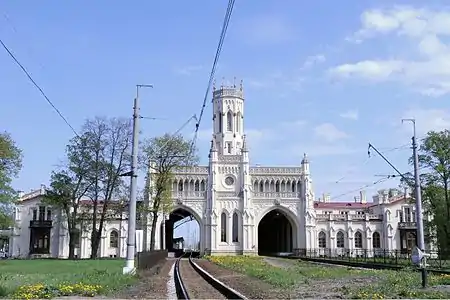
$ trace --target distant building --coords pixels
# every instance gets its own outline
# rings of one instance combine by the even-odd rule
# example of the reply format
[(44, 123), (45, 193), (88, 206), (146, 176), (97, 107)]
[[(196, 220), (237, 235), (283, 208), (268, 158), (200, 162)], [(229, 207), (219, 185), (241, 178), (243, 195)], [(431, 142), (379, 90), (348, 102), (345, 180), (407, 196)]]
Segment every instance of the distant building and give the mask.
[(174, 238), (173, 241), (173, 248), (179, 250), (185, 249), (184, 248), (184, 238), (182, 237), (177, 237), (179, 238)]

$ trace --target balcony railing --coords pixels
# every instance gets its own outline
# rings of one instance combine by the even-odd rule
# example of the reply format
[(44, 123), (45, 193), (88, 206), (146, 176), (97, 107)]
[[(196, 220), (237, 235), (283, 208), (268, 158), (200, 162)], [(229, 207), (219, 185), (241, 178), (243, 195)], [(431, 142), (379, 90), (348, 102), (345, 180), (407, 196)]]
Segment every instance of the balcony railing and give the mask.
[(188, 198), (199, 198), (203, 199), (206, 198), (206, 191), (184, 191), (180, 192), (174, 192), (172, 193), (172, 197), (176, 199), (181, 198), (183, 199)]
[(366, 221), (383, 220), (383, 215), (375, 214), (317, 214), (316, 217), (317, 220), (322, 221), (342, 220), (355, 221)]
[(416, 222), (399, 222), (398, 224), (398, 228), (401, 229), (417, 229), (417, 225)]
[(30, 223), (30, 228), (51, 228), (52, 226), (52, 221), (50, 220), (31, 220)]
[(269, 198), (273, 199), (278, 198), (282, 199), (287, 198), (299, 198), (300, 193), (294, 192), (257, 192), (253, 193), (253, 195), (254, 198)]

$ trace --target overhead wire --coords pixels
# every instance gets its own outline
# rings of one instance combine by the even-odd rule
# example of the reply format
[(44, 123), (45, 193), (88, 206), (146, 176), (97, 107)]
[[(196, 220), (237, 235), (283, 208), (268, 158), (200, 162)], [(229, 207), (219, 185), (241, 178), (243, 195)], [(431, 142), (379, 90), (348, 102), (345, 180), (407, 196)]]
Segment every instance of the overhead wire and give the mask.
[(1, 45), (13, 60), (20, 68), (28, 78), (38, 90), (45, 99), (57, 113), (66, 124), (73, 132), (77, 137), (79, 137), (78, 133), (61, 112), (49, 98), (43, 90), (37, 83), (26, 69), (24, 66), (16, 57), (3, 41), (0, 37), (0, 43)]
[(223, 43), (225, 39), (230, 19), (233, 11), (235, 0), (229, 0), (223, 23), (221, 32), (213, 63), (212, 66), (206, 90), (201, 108), (198, 120), (196, 124), (194, 136), (191, 142), (190, 149), (190, 155), (191, 155), (196, 145), (196, 142), (198, 137), (198, 133), (203, 116), (206, 106), (208, 97), (214, 78), (215, 73), (222, 49)]

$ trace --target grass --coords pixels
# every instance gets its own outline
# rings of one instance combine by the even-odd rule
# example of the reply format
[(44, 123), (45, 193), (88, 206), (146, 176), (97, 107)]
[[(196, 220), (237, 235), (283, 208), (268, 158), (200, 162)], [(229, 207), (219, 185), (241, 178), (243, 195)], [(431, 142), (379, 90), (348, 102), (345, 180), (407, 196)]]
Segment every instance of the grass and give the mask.
[[(445, 291), (437, 289), (429, 288), (425, 290), (421, 289), (420, 273), (415, 272), (407, 269), (399, 271), (383, 270), (373, 270), (353, 269), (342, 267), (331, 267), (300, 261), (286, 260), (293, 265), (288, 268), (275, 267), (266, 263), (262, 257), (248, 256), (215, 256), (207, 258), (212, 262), (229, 269), (261, 279), (277, 287), (285, 289), (291, 289), (302, 284), (307, 286), (319, 280), (322, 285), (333, 287), (332, 280), (340, 282), (337, 286), (340, 290), (347, 298), (358, 299), (412, 298), (441, 299), (450, 299), (450, 290)], [(446, 285), (450, 285), (450, 275), (429, 275), (429, 286)], [(368, 278), (363, 283), (358, 285), (354, 284), (357, 278), (360, 283), (361, 279)], [(328, 286), (326, 281), (330, 281)]]
[(95, 294), (109, 294), (125, 287), (135, 282), (136, 278), (132, 276), (126, 276), (122, 275), (123, 260), (79, 260), (75, 261), (63, 260), (35, 260), (0, 260), (0, 297), (19, 297), (21, 293), (24, 298), (33, 298), (32, 293), (38, 294), (37, 290), (41, 290), (51, 296), (78, 294), (82, 294), (88, 296)]

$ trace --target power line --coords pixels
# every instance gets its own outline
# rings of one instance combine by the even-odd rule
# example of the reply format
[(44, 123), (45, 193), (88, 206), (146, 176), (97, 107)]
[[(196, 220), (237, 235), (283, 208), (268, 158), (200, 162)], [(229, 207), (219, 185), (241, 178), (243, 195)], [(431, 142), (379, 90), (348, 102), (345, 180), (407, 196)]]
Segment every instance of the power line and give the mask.
[(66, 124), (74, 133), (78, 138), (79, 136), (75, 129), (74, 128), (63, 115), (60, 111), (53, 103), (48, 97), (43, 90), (35, 81), (29, 73), (25, 68), (18, 60), (8, 47), (5, 44), (2, 39), (0, 39), (0, 43), (17, 65), (18, 65), (28, 78), (39, 91), (41, 94), (63, 120)]
[(198, 134), (198, 132), (202, 119), (213, 80), (222, 49), (223, 44), (226, 34), (231, 16), (234, 6), (235, 0), (229, 0), (223, 23), (222, 30), (220, 35), (219, 42), (217, 47), (216, 52), (211, 71), (207, 87), (199, 116), (198, 121), (196, 125), (194, 136), (191, 143), (190, 150), (191, 154), (195, 146)]

